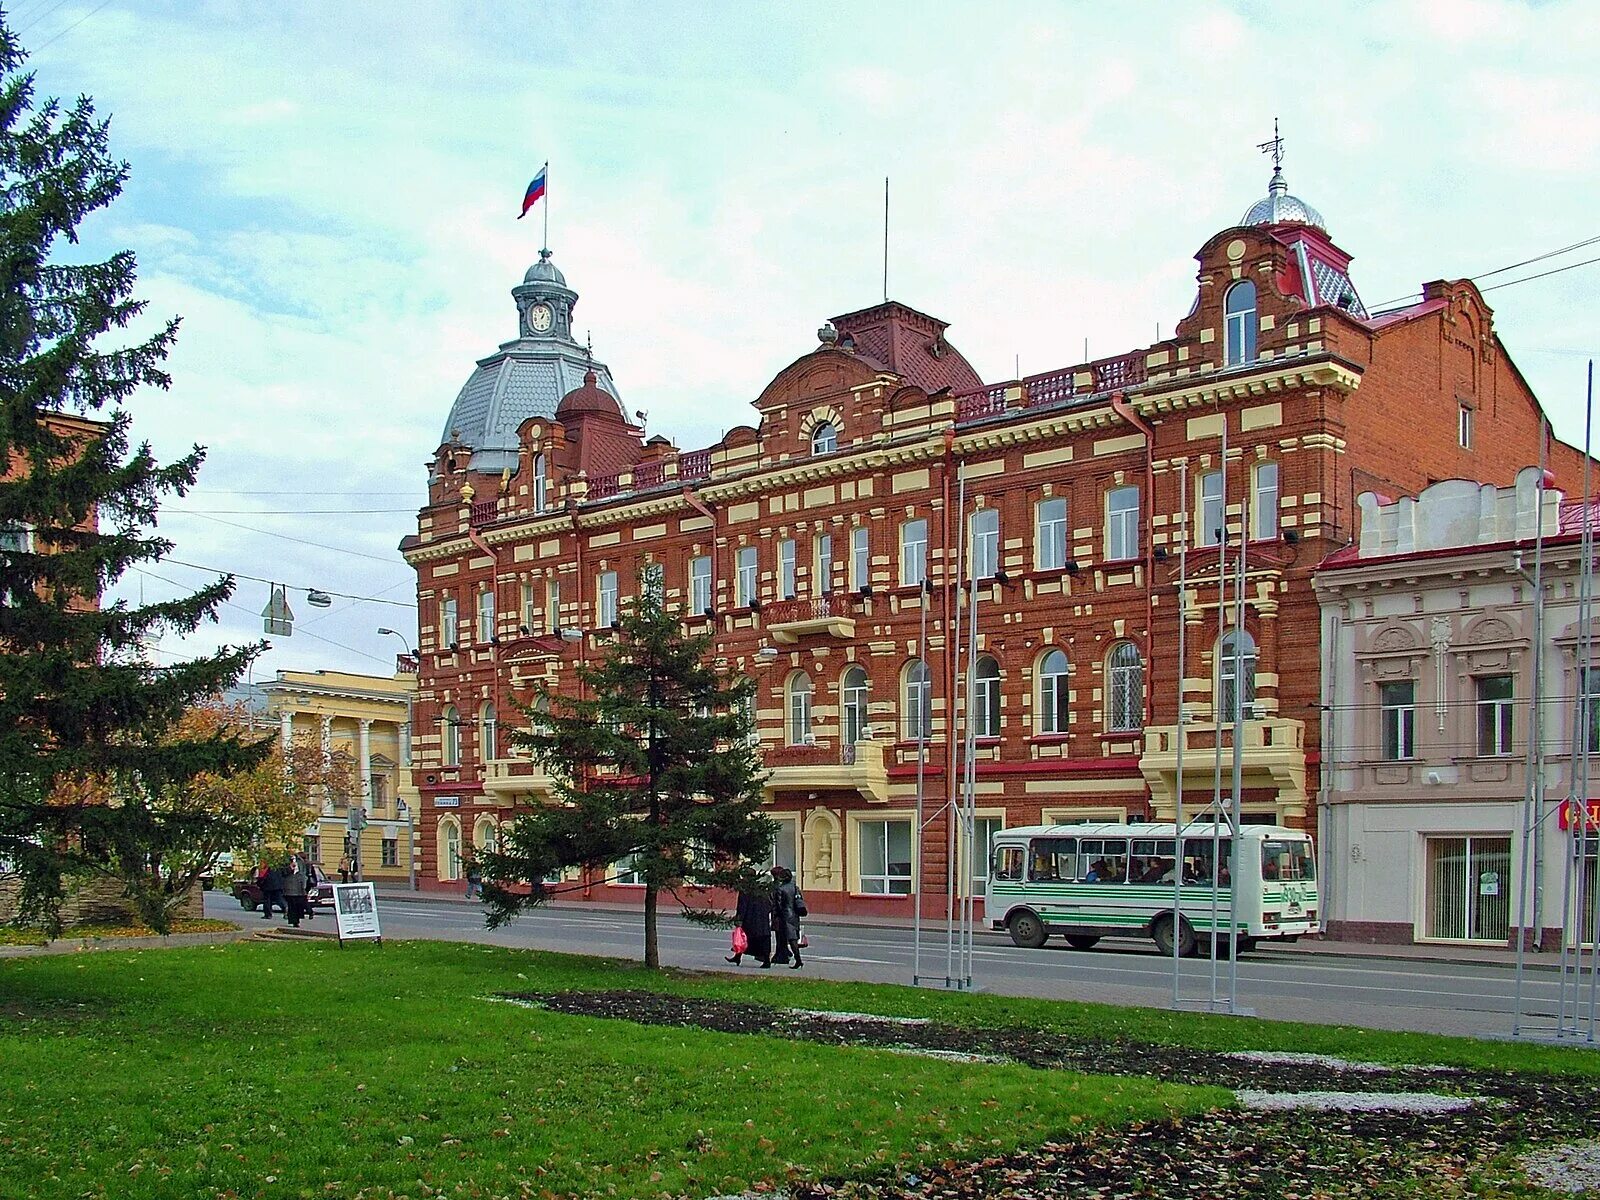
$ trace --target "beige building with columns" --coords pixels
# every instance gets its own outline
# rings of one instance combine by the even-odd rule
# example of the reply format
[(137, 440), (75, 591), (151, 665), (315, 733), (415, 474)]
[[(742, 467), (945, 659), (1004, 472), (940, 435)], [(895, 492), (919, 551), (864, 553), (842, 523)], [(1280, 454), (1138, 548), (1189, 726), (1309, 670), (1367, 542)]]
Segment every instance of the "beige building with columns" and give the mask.
[[(406, 882), (412, 878), (417, 800), (411, 781), (411, 717), (417, 679), (413, 662), (401, 658), (397, 672), (389, 677), (332, 671), (279, 671), (275, 680), (261, 685), (268, 696), (268, 712), (277, 718), (283, 742), (308, 735), (318, 740), (327, 759), (343, 756), (365, 767), (356, 771), (368, 820), (360, 842), (362, 878), (373, 881)], [(349, 809), (344, 799), (328, 799), (308, 823), (305, 833), (307, 850), (334, 877), (346, 849)]]

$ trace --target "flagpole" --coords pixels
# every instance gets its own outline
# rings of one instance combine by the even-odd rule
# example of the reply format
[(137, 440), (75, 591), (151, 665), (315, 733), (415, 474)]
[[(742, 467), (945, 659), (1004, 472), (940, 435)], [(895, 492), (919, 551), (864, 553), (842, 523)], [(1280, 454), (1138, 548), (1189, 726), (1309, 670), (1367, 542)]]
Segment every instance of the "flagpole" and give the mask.
[(544, 165), (542, 171), (545, 181), (544, 195), (543, 199), (545, 205), (543, 215), (543, 244), (542, 248), (547, 256), (549, 252), (549, 244), (548, 231), (550, 202), (549, 198), (548, 159)]

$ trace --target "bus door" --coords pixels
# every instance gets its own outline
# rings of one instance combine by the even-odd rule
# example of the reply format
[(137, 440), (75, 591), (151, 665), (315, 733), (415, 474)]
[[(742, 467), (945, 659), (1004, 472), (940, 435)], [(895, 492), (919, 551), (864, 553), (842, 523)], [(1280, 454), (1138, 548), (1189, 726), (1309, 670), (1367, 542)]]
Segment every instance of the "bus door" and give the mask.
[(1066, 912), (1069, 905), (1068, 886), (1077, 879), (1078, 838), (1035, 838), (1029, 846), (1028, 885), (1027, 892), (1032, 905), (1042, 917)]

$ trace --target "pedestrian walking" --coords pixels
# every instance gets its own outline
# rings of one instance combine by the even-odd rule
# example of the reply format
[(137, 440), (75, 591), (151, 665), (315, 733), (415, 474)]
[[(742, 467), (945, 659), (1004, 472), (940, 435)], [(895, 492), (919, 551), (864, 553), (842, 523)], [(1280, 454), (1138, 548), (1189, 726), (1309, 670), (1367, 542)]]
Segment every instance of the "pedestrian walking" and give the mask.
[(788, 963), (792, 970), (804, 965), (800, 953), (803, 937), (800, 921), (808, 913), (804, 899), (794, 881), (792, 872), (786, 867), (774, 866), (771, 871), (776, 884), (773, 899), (773, 925), (776, 947), (775, 960)]
[(772, 964), (773, 942), (773, 909), (769, 887), (762, 881), (758, 880), (748, 886), (740, 889), (736, 909), (736, 931), (744, 933), (745, 949), (739, 950), (735, 941), (735, 952), (725, 960), (739, 966), (743, 955), (747, 953), (759, 960), (762, 968), (770, 968)]
[(482, 871), (477, 859), (476, 855), (470, 855), (465, 863), (466, 889), (466, 899), (472, 899), (481, 896)]
[(284, 898), (282, 868), (276, 865), (269, 865), (263, 860), (257, 875), (257, 879), (261, 894), (262, 919), (269, 919), (275, 906), (287, 914), (287, 909)]
[(300, 860), (291, 855), (282, 868), (282, 892), (289, 924), (294, 927), (298, 928), (304, 915), (307, 883)]
[(338, 868), (341, 883), (346, 884), (350, 883), (351, 861), (348, 855), (341, 858)]

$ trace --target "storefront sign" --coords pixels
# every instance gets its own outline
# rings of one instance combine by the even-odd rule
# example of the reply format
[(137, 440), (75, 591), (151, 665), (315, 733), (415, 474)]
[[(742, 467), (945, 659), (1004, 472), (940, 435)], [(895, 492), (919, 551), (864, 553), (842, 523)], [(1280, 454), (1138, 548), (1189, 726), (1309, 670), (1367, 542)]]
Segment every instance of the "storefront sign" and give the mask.
[(381, 939), (374, 884), (368, 883), (334, 884), (336, 922), (339, 940)]
[[(1577, 818), (1577, 823), (1589, 829), (1600, 829), (1600, 800), (1590, 798), (1584, 806), (1585, 815)], [(1560, 829), (1565, 830), (1572, 828), (1574, 824), (1576, 801), (1569, 799), (1562, 802), (1558, 811), (1558, 823)]]

